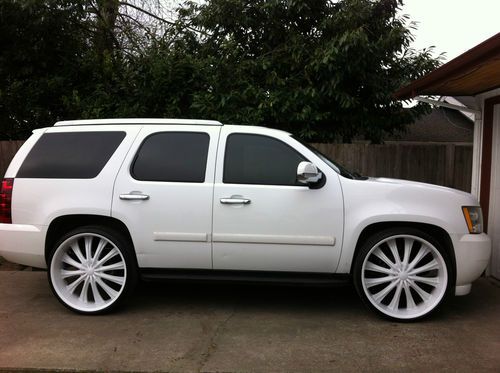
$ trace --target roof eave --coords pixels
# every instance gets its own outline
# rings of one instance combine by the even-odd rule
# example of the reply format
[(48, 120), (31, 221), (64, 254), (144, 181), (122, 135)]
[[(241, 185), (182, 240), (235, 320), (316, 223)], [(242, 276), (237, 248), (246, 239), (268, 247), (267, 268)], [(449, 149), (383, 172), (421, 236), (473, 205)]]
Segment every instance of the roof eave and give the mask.
[[(452, 77), (454, 75), (469, 70), (480, 63), (497, 55), (500, 53), (500, 32), (493, 36), (438, 68), (396, 91), (394, 95), (395, 99), (409, 99), (421, 94), (438, 95), (453, 95), (448, 92), (436, 91), (432, 91), (432, 87)], [(477, 94), (477, 92), (461, 92), (462, 95), (472, 95)]]

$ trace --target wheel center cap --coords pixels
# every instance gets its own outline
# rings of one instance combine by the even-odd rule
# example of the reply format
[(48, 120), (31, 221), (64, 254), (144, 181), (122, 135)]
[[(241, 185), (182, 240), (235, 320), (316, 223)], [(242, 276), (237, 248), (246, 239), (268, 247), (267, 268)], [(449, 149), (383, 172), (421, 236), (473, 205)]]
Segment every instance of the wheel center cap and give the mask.
[(405, 272), (400, 272), (399, 275), (399, 279), (403, 281), (408, 279), (408, 274)]

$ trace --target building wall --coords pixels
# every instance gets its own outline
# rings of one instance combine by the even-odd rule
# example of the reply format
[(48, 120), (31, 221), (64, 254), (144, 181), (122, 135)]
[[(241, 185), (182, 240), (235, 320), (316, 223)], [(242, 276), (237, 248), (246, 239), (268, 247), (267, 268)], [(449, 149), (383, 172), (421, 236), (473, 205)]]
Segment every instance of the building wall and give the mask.
[(441, 107), (435, 107), (429, 114), (425, 115), (408, 126), (405, 132), (383, 137), (385, 142), (394, 141), (425, 142), (442, 143), (473, 143), (474, 121), (467, 116), (457, 110)]
[(490, 195), (490, 205), (488, 231), (493, 241), (493, 248), (491, 266), (491, 272), (493, 276), (500, 279), (500, 105), (495, 105), (494, 114), (492, 146), (492, 173)]

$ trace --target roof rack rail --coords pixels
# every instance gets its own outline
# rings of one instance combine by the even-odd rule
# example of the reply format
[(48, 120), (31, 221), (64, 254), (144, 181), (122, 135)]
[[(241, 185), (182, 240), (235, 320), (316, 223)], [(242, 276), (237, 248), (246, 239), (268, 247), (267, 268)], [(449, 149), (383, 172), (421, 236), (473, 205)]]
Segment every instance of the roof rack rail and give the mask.
[(122, 119), (93, 119), (77, 120), (59, 121), (54, 124), (54, 126), (66, 126), (89, 125), (111, 125), (115, 124), (124, 125), (128, 125), (132, 124), (139, 125), (143, 124), (152, 125), (150, 124), (159, 125), (165, 125), (169, 124), (176, 125), (197, 125), (220, 126), (224, 125), (221, 122), (212, 120), (186, 119), (174, 119), (144, 118), (124, 118)]

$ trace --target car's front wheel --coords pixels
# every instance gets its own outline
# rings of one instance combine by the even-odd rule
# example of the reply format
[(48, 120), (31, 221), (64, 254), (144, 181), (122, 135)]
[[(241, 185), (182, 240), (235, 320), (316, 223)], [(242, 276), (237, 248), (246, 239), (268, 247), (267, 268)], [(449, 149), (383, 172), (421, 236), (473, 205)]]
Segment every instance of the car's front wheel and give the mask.
[(396, 228), (379, 232), (368, 239), (361, 248), (355, 260), (353, 277), (356, 289), (363, 301), (371, 308), (386, 317), (397, 320), (413, 320), (421, 318), (429, 314), (439, 306), (445, 297), (449, 289), (450, 279), (450, 265), (447, 256), (440, 243), (431, 236), (419, 230), (410, 228)]
[(54, 247), (49, 257), (49, 263), (48, 278), (52, 289), (57, 298), (68, 308), (79, 313), (89, 314), (102, 313), (110, 310), (118, 305), (134, 288), (137, 278), (136, 266), (131, 245), (120, 233), (100, 227), (87, 226), (76, 229), (64, 235)]

